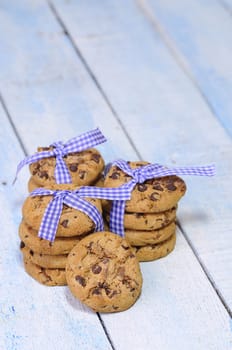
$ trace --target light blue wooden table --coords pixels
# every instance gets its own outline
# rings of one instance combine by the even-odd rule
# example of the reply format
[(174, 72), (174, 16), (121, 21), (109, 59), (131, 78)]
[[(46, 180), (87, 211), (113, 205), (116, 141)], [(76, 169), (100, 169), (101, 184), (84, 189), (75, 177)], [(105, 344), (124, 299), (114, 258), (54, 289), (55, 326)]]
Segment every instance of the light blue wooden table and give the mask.
[[(0, 350), (96, 350), (137, 350), (232, 350), (232, 158), (232, 0), (226, 0), (107, 0), (0, 0), (0, 204), (1, 232), (0, 255)], [(134, 306), (126, 312), (112, 314), (95, 314), (73, 297), (67, 287), (50, 288), (41, 285), (29, 277), (24, 271), (19, 250), (18, 226), (21, 218), (21, 205), (27, 194), (28, 169), (22, 171), (15, 186), (11, 184), (15, 174), (16, 165), (25, 155), (34, 153), (38, 145), (47, 145), (59, 139), (64, 141), (98, 126), (108, 139), (108, 143), (98, 147), (107, 162), (119, 158), (134, 160), (141, 159), (173, 166), (216, 164), (217, 174), (214, 178), (184, 177), (189, 189), (178, 207), (177, 245), (175, 251), (167, 257), (153, 262), (141, 264), (144, 280), (142, 295)]]

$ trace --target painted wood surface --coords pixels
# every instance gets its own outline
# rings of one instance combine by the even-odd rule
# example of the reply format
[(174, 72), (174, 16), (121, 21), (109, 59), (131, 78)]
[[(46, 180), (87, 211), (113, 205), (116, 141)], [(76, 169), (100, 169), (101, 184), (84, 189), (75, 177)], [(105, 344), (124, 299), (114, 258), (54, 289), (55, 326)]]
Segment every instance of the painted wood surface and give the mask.
[[(139, 0), (138, 2), (147, 12), (155, 26), (159, 28), (162, 36), (178, 62), (185, 67), (186, 72), (198, 87), (212, 110), (222, 124), (232, 137), (232, 104), (231, 100), (232, 92), (232, 65), (231, 61), (232, 51), (232, 25), (231, 14), (218, 0), (210, 0), (204, 1), (198, 0), (180, 1), (182, 0), (173, 1)], [(185, 64), (180, 62), (182, 60)]]
[[(231, 290), (229, 277), (229, 232), (231, 225), (229, 175), (231, 171), (231, 141), (193, 85), (178, 67), (149, 23), (132, 2), (103, 2), (101, 7), (95, 2), (58, 1), (54, 5), (82, 53), (82, 60), (77, 54), (52, 11), (43, 0), (37, 0), (32, 2), (24, 0), (20, 4), (16, 1), (2, 1), (0, 9), (0, 40), (5, 48), (0, 53), (0, 90), (22, 144), (28, 153), (34, 152), (37, 145), (46, 145), (57, 139), (66, 139), (98, 125), (109, 139), (108, 143), (99, 147), (108, 162), (117, 156), (132, 159), (139, 158), (179, 165), (216, 161), (220, 170), (217, 179), (186, 179), (189, 191), (179, 208), (180, 222), (195, 249), (194, 253), (179, 230), (176, 250), (168, 257), (152, 263), (141, 264), (144, 278), (143, 292), (138, 302), (127, 312), (100, 316), (115, 349), (221, 349), (231, 349), (231, 320), (227, 311), (217, 294), (218, 290), (228, 303)], [(13, 197), (9, 177), (13, 178), (16, 164), (24, 155), (4, 112), (0, 109), (1, 130), (0, 135), (0, 146), (2, 151), (0, 156), (1, 176), (0, 209), (4, 210), (3, 241), (0, 257), (1, 291), (0, 348), (13, 349), (106, 349), (111, 348), (97, 316), (73, 298), (67, 288), (49, 288), (40, 285), (24, 274), (18, 248), (17, 227), (21, 216), (20, 207), (25, 196), (28, 171), (23, 170), (14, 189)], [(216, 263), (222, 280), (216, 279)], [(204, 263), (205, 273), (199, 263), (198, 258)], [(209, 264), (217, 253), (217, 261)], [(220, 216), (216, 215), (220, 208)]]
[(218, 289), (228, 307), (232, 308), (232, 282), (231, 275), (232, 267), (230, 231), (232, 226), (231, 211), (231, 197), (230, 174), (232, 162), (231, 154), (232, 148), (231, 139), (225, 129), (221, 125), (199, 90), (175, 61), (160, 36), (139, 6), (135, 5), (133, 1), (122, 2), (118, 1), (104, 2), (104, 6), (97, 8), (84, 1), (77, 2), (73, 1), (54, 0), (55, 8), (99, 83), (103, 88), (143, 158), (153, 162), (157, 161), (170, 165), (201, 164), (215, 162), (217, 166), (217, 175), (214, 179), (190, 178), (186, 179), (189, 190), (183, 201), (183, 211), (179, 211), (182, 226), (196, 253), (208, 272), (212, 282)]

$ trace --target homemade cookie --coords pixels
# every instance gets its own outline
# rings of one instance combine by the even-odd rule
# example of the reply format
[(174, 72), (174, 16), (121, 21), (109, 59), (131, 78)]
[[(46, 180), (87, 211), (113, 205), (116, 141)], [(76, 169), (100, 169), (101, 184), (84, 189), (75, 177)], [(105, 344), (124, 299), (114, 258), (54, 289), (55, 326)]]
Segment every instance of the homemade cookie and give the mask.
[(132, 251), (130, 246), (126, 240), (113, 233), (107, 232), (99, 232), (87, 236), (76, 245), (69, 254), (66, 267), (66, 276), (68, 285), (71, 291), (77, 298), (97, 312), (114, 312), (126, 310), (135, 303), (141, 292), (142, 284), (142, 277), (138, 261)]
[[(125, 229), (134, 230), (140, 230), (147, 231), (156, 230), (164, 227), (168, 225), (173, 221), (175, 220), (177, 207), (173, 207), (173, 208), (164, 212), (156, 213), (129, 213), (125, 212), (124, 217), (124, 227)], [(109, 208), (108, 206), (108, 208), (104, 207), (105, 217), (108, 223), (110, 219)]]
[[(33, 176), (31, 176), (28, 182), (28, 191), (31, 192), (37, 188), (41, 187), (50, 189), (63, 190), (73, 190), (77, 188), (77, 185), (71, 184), (55, 184), (47, 186), (42, 186), (36, 182)], [(104, 185), (104, 179), (101, 174), (101, 176), (97, 179), (96, 183), (95, 181), (92, 183), (90, 185), (98, 187), (103, 187)]]
[(129, 230), (125, 230), (125, 237), (131, 246), (145, 246), (149, 244), (156, 244), (160, 242), (162, 242), (166, 240), (175, 233), (176, 226), (174, 222), (163, 228), (152, 231), (143, 231)]
[(49, 241), (38, 237), (38, 231), (33, 229), (22, 220), (19, 227), (19, 236), (22, 242), (21, 245), (25, 245), (35, 252), (40, 254), (55, 255), (59, 255), (68, 254), (73, 247), (86, 235), (81, 235), (73, 237), (60, 237), (56, 238), (54, 242)]
[(157, 244), (150, 245), (139, 247), (133, 247), (133, 250), (136, 255), (137, 259), (141, 262), (157, 260), (158, 259), (164, 257), (169, 254), (173, 249), (174, 251), (176, 240), (176, 234), (173, 234), (170, 238), (163, 242), (161, 242)]
[[(185, 194), (186, 188), (185, 182), (180, 178), (174, 175), (168, 176), (156, 178), (148, 180), (141, 184), (136, 184), (132, 192), (130, 200), (126, 201), (125, 211), (135, 213), (151, 213), (162, 212), (170, 209), (175, 206), (182, 196)], [(104, 183), (104, 187), (117, 187), (130, 181), (131, 177), (125, 173), (119, 168), (116, 166), (112, 166), (109, 171), (106, 175)], [(146, 162), (129, 162), (130, 167), (134, 169), (148, 164), (150, 164)]]
[(37, 253), (28, 247), (21, 241), (20, 248), (22, 252), (24, 257), (26, 258), (34, 264), (41, 266), (42, 267), (55, 269), (53, 268), (65, 268), (67, 260), (67, 254), (63, 255), (49, 255), (45, 254)]
[[(68, 237), (82, 235), (86, 233), (94, 232), (95, 228), (95, 225), (88, 215), (74, 208), (63, 205), (63, 209), (60, 218), (56, 234), (56, 237)], [(22, 214), (25, 221), (29, 226), (38, 231), (44, 214), (47, 206), (53, 197), (51, 196), (28, 196), (25, 201), (22, 208)], [(101, 203), (100, 199), (84, 198), (89, 202), (96, 207), (101, 214)]]
[(42, 267), (33, 263), (25, 257), (24, 258), (24, 267), (26, 272), (34, 279), (42, 284), (49, 286), (60, 286), (67, 285), (65, 269), (51, 269)]
[[(98, 150), (92, 148), (81, 152), (71, 153), (63, 157), (65, 163), (70, 172), (72, 183), (78, 186), (89, 185), (93, 183), (99, 176), (102, 172), (104, 167), (104, 161), (101, 155)], [(48, 187), (51, 185), (56, 184), (54, 173), (56, 162), (56, 157), (48, 157), (40, 160), (29, 165), (30, 171), (36, 184), (43, 187), (44, 186)], [(38, 147), (38, 152), (52, 150), (54, 147)]]

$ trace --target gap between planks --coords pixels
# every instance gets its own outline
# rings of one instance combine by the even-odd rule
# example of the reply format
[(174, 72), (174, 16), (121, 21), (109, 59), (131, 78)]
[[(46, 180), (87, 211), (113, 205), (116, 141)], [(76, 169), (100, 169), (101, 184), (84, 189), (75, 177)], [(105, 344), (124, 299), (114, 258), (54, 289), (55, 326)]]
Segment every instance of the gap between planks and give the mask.
[(24, 145), (21, 139), (17, 129), (11, 117), (11, 116), (1, 92), (0, 93), (0, 104), (1, 104), (4, 111), (12, 128), (17, 140), (18, 140), (19, 144), (22, 149), (25, 156), (29, 155), (28, 154)]
[(51, 11), (67, 37), (75, 52), (77, 54), (86, 70), (92, 80), (99, 91), (104, 100), (108, 106), (113, 115), (118, 122), (121, 128), (125, 135), (135, 152), (139, 159), (143, 159), (139, 151), (131, 138), (124, 125), (110, 101), (107, 95), (94, 74), (75, 42), (72, 37), (63, 21), (56, 10), (53, 4), (50, 0), (47, 0), (48, 5)]
[[(146, 0), (135, 0), (135, 2), (145, 17), (150, 23), (154, 29), (159, 35), (169, 52), (171, 54), (175, 61), (187, 77), (192, 83), (204, 101), (208, 108), (212, 114), (220, 123), (228, 135), (231, 136), (227, 129), (223, 124), (217, 114), (209, 99), (202, 90), (193, 73), (188, 63), (184, 57), (178, 49), (173, 41), (168, 34), (165, 29), (162, 25), (154, 15), (149, 6)], [(232, 16), (232, 11), (222, 0), (221, 4)]]
[(176, 223), (182, 234), (188, 245), (189, 246), (198, 262), (207, 278), (212, 287), (215, 291), (217, 295), (224, 307), (228, 314), (229, 314), (230, 318), (232, 318), (232, 311), (226, 302), (224, 298), (216, 286), (207, 269), (203, 262), (200, 258), (196, 250), (192, 244), (186, 233), (182, 227), (182, 226), (177, 218), (177, 222)]

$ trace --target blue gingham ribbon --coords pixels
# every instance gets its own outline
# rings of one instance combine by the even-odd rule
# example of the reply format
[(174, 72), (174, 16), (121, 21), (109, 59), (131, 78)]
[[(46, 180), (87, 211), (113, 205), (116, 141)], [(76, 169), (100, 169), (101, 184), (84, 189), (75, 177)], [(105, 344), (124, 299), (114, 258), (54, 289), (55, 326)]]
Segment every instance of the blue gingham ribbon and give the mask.
[(15, 182), (18, 174), (22, 167), (28, 164), (33, 163), (41, 159), (49, 157), (56, 157), (55, 178), (58, 184), (66, 183), (70, 183), (72, 182), (70, 173), (63, 159), (64, 156), (70, 153), (75, 152), (80, 152), (87, 149), (95, 146), (102, 143), (106, 142), (106, 139), (98, 128), (93, 130), (92, 130), (81, 135), (77, 137), (71, 139), (65, 143), (61, 141), (55, 142), (50, 145), (55, 148), (50, 151), (46, 151), (38, 152), (33, 155), (27, 157), (21, 161), (18, 165), (14, 182)]
[(88, 186), (82, 187), (73, 191), (67, 190), (58, 190), (54, 191), (48, 189), (38, 188), (31, 192), (29, 196), (47, 196), (45, 195), (53, 196), (46, 209), (39, 229), (38, 235), (39, 237), (53, 242), (55, 238), (56, 233), (62, 210), (63, 204), (81, 211), (89, 216), (95, 224), (95, 231), (104, 231), (104, 226), (103, 219), (101, 214), (96, 207), (89, 202), (84, 199), (85, 197), (94, 198), (114, 200), (126, 200), (130, 199), (131, 192), (127, 186), (124, 185), (117, 188), (104, 188)]
[[(165, 166), (158, 164), (150, 164), (133, 169), (129, 165), (126, 161), (120, 159), (116, 161), (111, 165), (115, 165), (127, 174), (133, 178), (123, 186), (128, 188), (131, 194), (133, 189), (137, 183), (142, 183), (149, 179), (166, 176), (173, 175), (190, 175), (211, 176), (215, 175), (215, 166), (211, 165), (192, 167), (180, 167), (168, 168)], [(113, 201), (110, 214), (110, 231), (114, 232), (121, 236), (124, 236), (124, 217), (125, 207), (126, 203), (125, 200), (116, 200), (118, 201)]]

